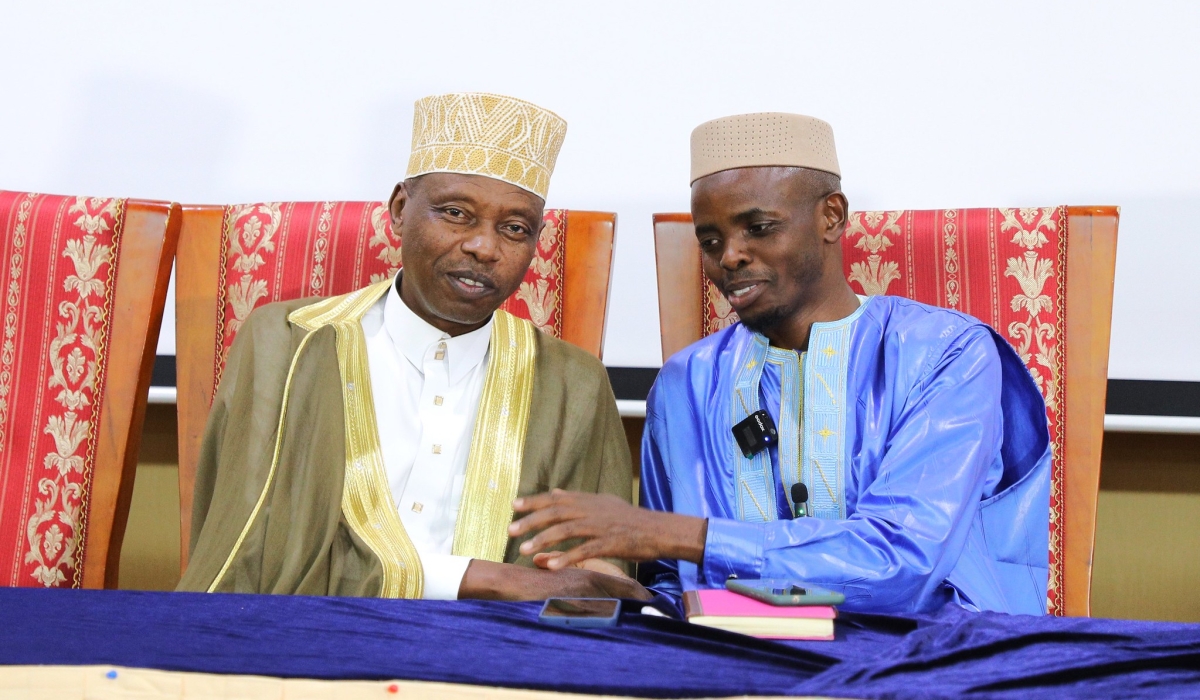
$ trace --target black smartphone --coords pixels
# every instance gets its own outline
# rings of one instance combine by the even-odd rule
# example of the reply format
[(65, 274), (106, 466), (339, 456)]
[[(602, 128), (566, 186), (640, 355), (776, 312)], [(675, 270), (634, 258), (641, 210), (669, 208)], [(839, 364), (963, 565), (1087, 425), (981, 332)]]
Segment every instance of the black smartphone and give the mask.
[(786, 606), (841, 605), (845, 599), (843, 594), (794, 582), (774, 580), (745, 580), (731, 579), (726, 581), (726, 589), (772, 605)]
[(546, 624), (575, 627), (601, 627), (616, 626), (620, 611), (620, 600), (609, 598), (548, 598), (539, 616), (539, 622)]

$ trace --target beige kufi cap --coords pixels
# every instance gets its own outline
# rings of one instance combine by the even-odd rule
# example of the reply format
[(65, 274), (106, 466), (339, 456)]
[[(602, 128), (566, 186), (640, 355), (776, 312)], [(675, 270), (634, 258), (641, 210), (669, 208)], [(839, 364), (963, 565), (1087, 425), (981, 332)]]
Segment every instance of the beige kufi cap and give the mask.
[(691, 137), (691, 182), (715, 173), (736, 168), (774, 166), (811, 168), (840, 176), (832, 129), (826, 121), (807, 116), (784, 113), (755, 113), (720, 118), (702, 124), (693, 131)]
[(506, 96), (483, 93), (452, 93), (423, 98), (415, 103), (411, 154), (406, 177), (442, 172), (482, 175), (513, 184), (545, 199), (554, 166), (566, 133), (566, 122), (556, 114), (527, 102)]

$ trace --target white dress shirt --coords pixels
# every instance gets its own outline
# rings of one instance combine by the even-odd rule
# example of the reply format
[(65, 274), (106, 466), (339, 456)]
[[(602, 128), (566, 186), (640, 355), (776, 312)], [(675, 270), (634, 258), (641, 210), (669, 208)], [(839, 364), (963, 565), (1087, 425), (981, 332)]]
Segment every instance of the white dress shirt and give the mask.
[(366, 338), (370, 376), (382, 456), (391, 491), (405, 530), (419, 554), (424, 572), (423, 598), (455, 600), (470, 558), (450, 554), (460, 505), (473, 432), (488, 362), (492, 320), (477, 330), (453, 338), (425, 322), (406, 306), (393, 285), (382, 299), (365, 314), (361, 322)]

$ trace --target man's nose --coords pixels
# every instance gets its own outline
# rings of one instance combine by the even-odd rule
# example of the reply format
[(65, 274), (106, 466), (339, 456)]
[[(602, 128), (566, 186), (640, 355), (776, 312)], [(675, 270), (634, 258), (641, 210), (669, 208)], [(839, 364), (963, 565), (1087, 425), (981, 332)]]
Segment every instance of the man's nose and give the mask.
[(733, 271), (745, 266), (750, 262), (750, 257), (743, 242), (735, 239), (730, 241), (725, 245), (720, 261), (721, 267), (727, 270)]
[(489, 225), (482, 225), (473, 228), (468, 234), (462, 245), (462, 250), (481, 262), (496, 262), (499, 258), (499, 234)]

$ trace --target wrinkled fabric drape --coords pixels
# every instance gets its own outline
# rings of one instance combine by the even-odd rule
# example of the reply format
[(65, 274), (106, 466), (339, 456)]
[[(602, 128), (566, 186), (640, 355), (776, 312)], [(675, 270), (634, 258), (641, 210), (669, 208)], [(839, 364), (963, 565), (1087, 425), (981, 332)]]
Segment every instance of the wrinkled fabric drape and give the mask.
[(1200, 625), (971, 613), (950, 605), (933, 615), (843, 615), (836, 623), (836, 642), (770, 642), (663, 618), (625, 613), (618, 627), (590, 630), (549, 627), (536, 622), (541, 603), (508, 603), (74, 590), (0, 589), (0, 665), (114, 665), (180, 671), (326, 679), (415, 680), (644, 697), (709, 697), (757, 694), (868, 698), (1068, 698), (1193, 697), (1200, 684)]

